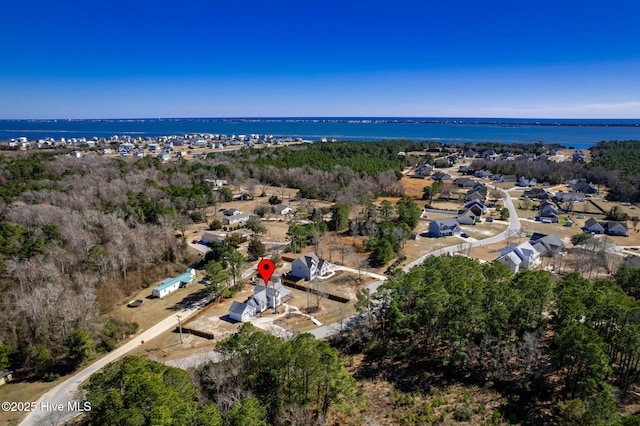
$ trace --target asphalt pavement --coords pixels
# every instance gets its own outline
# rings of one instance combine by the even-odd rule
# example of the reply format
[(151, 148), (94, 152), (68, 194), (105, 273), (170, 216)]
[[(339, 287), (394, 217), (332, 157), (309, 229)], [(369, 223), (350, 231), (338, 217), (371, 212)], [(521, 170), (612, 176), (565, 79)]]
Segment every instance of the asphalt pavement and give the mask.
[[(36, 426), (54, 424), (61, 424), (82, 413), (73, 409), (68, 402), (82, 400), (84, 392), (78, 387), (94, 373), (102, 369), (105, 365), (122, 357), (140, 345), (142, 341), (148, 341), (168, 330), (176, 326), (176, 315), (180, 315), (185, 320), (197, 311), (202, 305), (196, 305), (170, 316), (138, 335), (130, 341), (102, 357), (64, 381), (40, 397), (38, 402), (41, 407), (62, 407), (61, 410), (44, 409), (33, 411), (20, 423), (24, 426)], [(403, 268), (405, 272), (423, 262), (427, 256), (436, 256), (449, 253), (450, 254), (463, 249), (496, 243), (502, 241), (520, 230), (520, 223), (512, 200), (507, 191), (494, 187), (503, 194), (505, 206), (509, 209), (510, 214), (508, 229), (499, 234), (482, 240), (465, 242), (460, 245), (446, 247), (426, 254)], [(344, 320), (331, 324), (324, 325), (309, 332), (319, 339), (325, 338), (338, 333), (352, 325), (360, 319), (360, 315), (356, 314)], [(208, 361), (220, 361), (220, 355), (214, 352), (184, 358), (179, 360), (171, 361), (171, 365), (182, 368), (192, 367)], [(366, 286), (373, 294), (386, 279), (384, 276), (367, 272), (361, 272), (380, 280)], [(204, 254), (206, 246), (190, 243), (188, 244)], [(355, 269), (342, 267), (335, 268), (357, 272)]]

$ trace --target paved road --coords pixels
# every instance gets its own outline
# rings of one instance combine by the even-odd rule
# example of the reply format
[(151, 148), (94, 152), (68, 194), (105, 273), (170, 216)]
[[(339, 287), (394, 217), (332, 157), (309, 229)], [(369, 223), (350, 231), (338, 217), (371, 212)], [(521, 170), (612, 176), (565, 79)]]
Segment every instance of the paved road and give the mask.
[[(450, 254), (460, 250), (499, 242), (518, 232), (521, 228), (515, 207), (507, 191), (494, 187), (503, 194), (505, 206), (509, 209), (510, 215), (508, 228), (500, 234), (481, 240), (468, 241), (464, 240), (463, 244), (443, 248), (426, 254), (403, 268), (406, 273), (413, 267), (423, 262), (429, 256), (436, 256), (449, 253)], [(360, 314), (356, 314), (343, 320), (331, 324), (327, 324), (312, 330), (308, 332), (313, 335), (318, 339), (322, 339), (337, 334), (362, 320)], [(167, 364), (182, 368), (186, 368), (196, 366), (209, 360), (208, 354), (200, 354), (169, 362)], [(373, 295), (387, 278), (386, 276), (369, 272), (359, 271), (363, 274), (379, 280), (371, 283), (366, 286)], [(358, 274), (359, 270), (342, 266), (335, 266), (333, 270), (343, 270)], [(219, 359), (214, 356), (213, 359)]]
[(443, 248), (426, 254), (402, 268), (406, 272), (410, 270), (411, 268), (424, 262), (425, 259), (429, 256), (439, 256), (445, 254), (451, 254), (456, 252), (465, 250), (469, 248), (492, 244), (503, 241), (509, 237), (514, 235), (522, 228), (515, 207), (511, 198), (507, 191), (494, 186), (491, 186), (503, 194), (505, 207), (509, 210), (510, 215), (508, 228), (501, 233), (485, 239), (468, 242)]
[[(137, 336), (132, 340), (111, 352), (63, 382), (42, 396), (38, 401), (53, 404), (62, 404), (66, 409), (52, 417), (52, 412), (42, 411), (31, 412), (20, 424), (25, 426), (36, 425), (60, 424), (81, 413), (66, 410), (69, 401), (82, 399), (82, 394), (78, 386), (110, 362), (117, 360), (140, 345), (142, 340), (148, 341), (166, 331), (175, 327), (177, 319), (173, 314)], [(509, 226), (504, 232), (488, 238), (443, 248), (426, 254), (403, 268), (405, 272), (423, 262), (427, 256), (436, 256), (483, 245), (499, 242), (520, 230), (520, 223), (514, 205), (507, 191), (494, 187), (503, 193), (505, 205), (510, 210)], [(322, 326), (309, 332), (319, 339), (325, 338), (338, 333), (361, 319), (357, 314), (338, 322)], [(192, 367), (210, 360), (219, 360), (219, 354), (213, 352), (193, 356), (170, 362), (169, 364), (182, 368)], [(366, 286), (373, 294), (386, 279), (386, 276), (362, 271), (362, 273), (380, 280)], [(201, 305), (197, 305), (176, 313), (185, 319), (195, 313)], [(357, 273), (356, 269), (344, 267), (335, 268)], [(188, 244), (202, 252), (200, 244)], [(248, 270), (245, 275), (253, 272)]]
[[(339, 333), (344, 329), (348, 328), (356, 322), (360, 320), (360, 314), (356, 314), (343, 320), (331, 324), (327, 324), (312, 330), (308, 332), (313, 335), (318, 339), (322, 339)], [(371, 294), (375, 293), (377, 290), (384, 282), (387, 278), (386, 276), (369, 272), (361, 271), (360, 273), (379, 280), (366, 285), (365, 288), (369, 289)], [(342, 266), (336, 266), (333, 270), (341, 270), (358, 273), (358, 270)]]
[[(178, 311), (139, 334), (128, 342), (112, 351), (59, 384), (39, 398), (38, 402), (56, 405), (62, 404), (65, 409), (54, 415), (49, 411), (33, 411), (19, 424), (23, 426), (59, 425), (82, 413), (81, 412), (66, 410), (70, 401), (82, 400), (84, 394), (78, 387), (93, 374), (109, 363), (117, 360), (136, 348), (144, 341), (149, 341), (163, 333), (176, 327), (177, 323), (177, 315), (180, 315), (182, 321), (186, 320), (209, 302), (206, 297), (186, 309)], [(249, 268), (243, 272), (242, 279), (246, 279), (255, 273), (255, 269)]]
[(147, 330), (138, 335), (128, 342), (107, 354), (84, 369), (78, 372), (40, 397), (39, 403), (63, 404), (64, 410), (55, 416), (55, 421), (51, 417), (51, 413), (47, 411), (39, 411), (31, 412), (20, 424), (26, 426), (31, 425), (35, 426), (53, 424), (61, 424), (81, 413), (67, 410), (67, 402), (82, 399), (82, 392), (78, 387), (93, 374), (109, 363), (114, 361), (140, 346), (142, 341), (148, 341), (175, 327), (177, 323), (176, 315), (180, 315), (183, 320), (187, 318), (197, 311), (199, 306), (195, 306), (191, 308), (183, 310), (166, 318)]

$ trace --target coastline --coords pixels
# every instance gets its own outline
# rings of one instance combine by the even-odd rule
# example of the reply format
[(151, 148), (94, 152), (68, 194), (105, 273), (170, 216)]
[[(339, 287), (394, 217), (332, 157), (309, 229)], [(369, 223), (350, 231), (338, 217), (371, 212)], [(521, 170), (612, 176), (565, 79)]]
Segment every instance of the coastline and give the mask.
[(63, 138), (83, 138), (97, 140), (109, 139), (114, 136), (140, 138), (153, 138), (192, 135), (269, 135), (278, 138), (289, 138), (316, 141), (325, 139), (374, 141), (379, 140), (407, 140), (419, 142), (470, 143), (494, 142), (509, 144), (517, 143), (526, 144), (539, 143), (554, 144), (581, 149), (587, 149), (602, 140), (621, 140), (640, 139), (640, 120), (620, 119), (514, 119), (492, 118), (426, 118), (306, 117), (300, 118), (285, 117), (281, 118), (167, 118), (145, 119), (50, 119), (0, 120), (0, 142), (24, 137), (31, 141), (56, 140)]

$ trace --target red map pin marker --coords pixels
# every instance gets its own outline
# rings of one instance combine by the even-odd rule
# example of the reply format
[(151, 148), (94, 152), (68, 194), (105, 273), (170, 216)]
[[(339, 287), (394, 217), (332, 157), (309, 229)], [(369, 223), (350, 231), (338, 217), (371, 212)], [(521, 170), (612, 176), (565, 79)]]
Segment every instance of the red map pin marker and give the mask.
[(266, 286), (267, 285), (275, 269), (274, 261), (268, 259), (264, 259), (259, 262), (258, 267), (258, 272), (264, 281)]

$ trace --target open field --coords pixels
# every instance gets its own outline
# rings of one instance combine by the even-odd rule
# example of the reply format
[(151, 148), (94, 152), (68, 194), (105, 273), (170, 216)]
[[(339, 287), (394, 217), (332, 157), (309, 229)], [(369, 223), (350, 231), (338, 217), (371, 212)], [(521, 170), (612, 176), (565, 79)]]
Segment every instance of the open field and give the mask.
[[(140, 291), (130, 298), (131, 300), (140, 299), (145, 302), (142, 306), (135, 308), (129, 308), (125, 304), (115, 309), (112, 315), (118, 318), (132, 322), (136, 322), (140, 326), (139, 331), (143, 331), (163, 319), (170, 315), (172, 311), (177, 310), (179, 303), (187, 303), (190, 298), (205, 287), (197, 282), (203, 278), (203, 271), (196, 271), (196, 277), (193, 282), (189, 287), (180, 289), (162, 299), (151, 298), (151, 290), (161, 282), (156, 282), (149, 287)], [(176, 276), (180, 273), (166, 275), (167, 277)]]
[(401, 265), (404, 266), (414, 261), (423, 255), (432, 251), (445, 247), (458, 244), (465, 241), (463, 238), (455, 237), (433, 238), (422, 237), (416, 240), (407, 241), (402, 251), (406, 258)]
[(428, 178), (427, 179), (421, 178), (415, 178), (404, 176), (401, 179), (401, 183), (405, 190), (406, 195), (408, 195), (417, 199), (421, 199), (423, 192), (423, 188), (426, 186), (433, 186), (434, 181)]
[[(17, 402), (35, 402), (42, 395), (64, 380), (64, 377), (52, 382), (11, 382), (0, 387), (0, 401)], [(8, 426), (11, 425), (18, 425), (26, 415), (27, 411), (5, 411), (0, 409), (0, 424)]]
[(174, 330), (166, 331), (156, 338), (136, 348), (131, 354), (143, 355), (155, 360), (165, 361), (184, 357), (213, 350), (217, 341), (227, 337), (236, 331), (240, 324), (232, 321), (218, 320), (227, 315), (230, 306), (234, 300), (244, 300), (252, 294), (252, 286), (247, 285), (231, 299), (227, 299), (212, 307), (207, 309), (205, 313), (186, 326), (194, 328), (199, 324), (199, 328), (214, 334), (215, 340), (210, 340), (184, 332), (182, 345), (179, 341), (179, 334)]
[[(257, 315), (261, 317), (270, 317), (274, 319), (274, 324), (295, 332), (304, 332), (314, 329), (318, 327), (309, 317), (299, 314), (307, 312), (307, 308), (312, 308), (309, 312), (311, 315), (323, 324), (329, 324), (347, 318), (355, 313), (354, 302), (342, 303), (324, 298), (316, 295), (299, 290), (287, 287), (291, 292), (292, 298), (286, 303), (290, 306), (297, 307), (299, 311), (295, 309), (289, 309), (289, 314), (282, 315), (274, 314), (272, 309)], [(284, 312), (281, 307), (278, 312)], [(315, 310), (318, 305), (319, 309)]]
[(434, 199), (431, 204), (434, 209), (446, 210), (450, 210), (456, 212), (464, 207), (464, 197), (460, 201), (448, 200), (444, 200)]
[(478, 240), (484, 239), (498, 234), (502, 232), (508, 228), (507, 222), (495, 221), (491, 223), (486, 222), (474, 225), (461, 225), (462, 232), (468, 233), (469, 236)]

